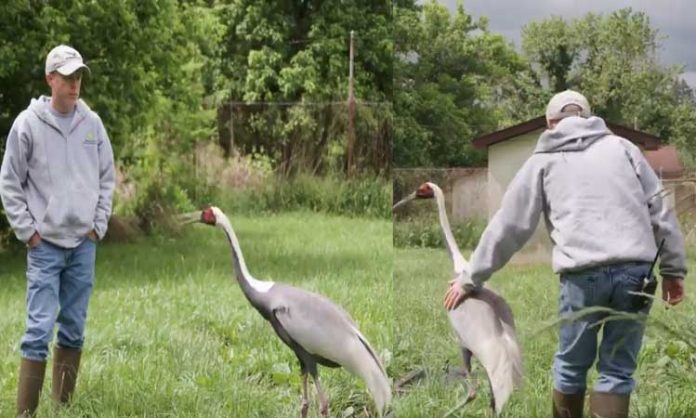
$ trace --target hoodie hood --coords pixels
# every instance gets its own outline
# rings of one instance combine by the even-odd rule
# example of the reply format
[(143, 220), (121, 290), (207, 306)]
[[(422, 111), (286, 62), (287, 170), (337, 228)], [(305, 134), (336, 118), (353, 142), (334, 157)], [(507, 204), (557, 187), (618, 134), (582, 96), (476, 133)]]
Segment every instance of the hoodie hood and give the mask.
[(606, 125), (603, 119), (596, 117), (583, 118), (581, 117), (574, 116), (565, 118), (558, 123), (554, 129), (548, 129), (541, 134), (534, 152), (537, 153), (547, 153), (575, 151), (582, 151), (599, 139), (607, 135), (612, 134)]
[[(32, 99), (29, 106), (29, 110), (35, 114), (40, 120), (60, 131), (59, 125), (50, 111), (49, 108), (51, 101), (51, 97), (43, 95), (35, 99)], [(78, 99), (76, 106), (75, 116), (72, 124), (71, 131), (78, 124), (88, 115), (91, 113), (91, 109), (87, 105), (82, 99)]]

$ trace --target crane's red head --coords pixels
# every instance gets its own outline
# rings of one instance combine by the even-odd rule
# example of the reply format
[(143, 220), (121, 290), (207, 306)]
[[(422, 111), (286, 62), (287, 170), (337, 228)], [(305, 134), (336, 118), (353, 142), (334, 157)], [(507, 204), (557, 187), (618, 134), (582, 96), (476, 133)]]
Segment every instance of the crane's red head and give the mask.
[(434, 196), (434, 192), (429, 183), (424, 183), (417, 189), (416, 193), (416, 197), (422, 199), (433, 198)]
[(435, 191), (429, 182), (424, 183), (414, 192), (405, 197), (395, 204), (393, 205), (392, 209), (393, 213), (398, 208), (415, 199), (426, 199), (435, 197)]
[(201, 222), (206, 224), (215, 226), (216, 224), (216, 217), (212, 207), (210, 207), (202, 211), (200, 220)]

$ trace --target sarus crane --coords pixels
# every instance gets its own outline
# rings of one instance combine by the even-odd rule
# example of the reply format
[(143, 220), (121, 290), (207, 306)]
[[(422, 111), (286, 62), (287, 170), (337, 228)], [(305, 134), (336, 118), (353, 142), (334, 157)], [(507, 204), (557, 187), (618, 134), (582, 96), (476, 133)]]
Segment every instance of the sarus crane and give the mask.
[(441, 189), (434, 183), (426, 182), (415, 191), (394, 205), (393, 210), (415, 199), (426, 199), (435, 198), (439, 214), (439, 221), (444, 235), (446, 246), (454, 268), (454, 278), (450, 283), (463, 283), (472, 290), (462, 302), (453, 309), (448, 311), (449, 320), (460, 342), (464, 365), (464, 379), (469, 391), (464, 405), (476, 396), (475, 388), (470, 380), (472, 356), (477, 358), (484, 368), (488, 377), (491, 393), (490, 407), (498, 416), (514, 390), (522, 384), (522, 364), (521, 351), (517, 339), (512, 311), (506, 301), (494, 291), (485, 287), (475, 288), (469, 276), (469, 264), (460, 252), (452, 233), (446, 213), (444, 195)]
[(353, 374), (363, 379), (374, 400), (378, 415), (382, 415), (392, 396), (389, 378), (377, 354), (346, 311), (324, 296), (285, 284), (256, 279), (249, 273), (236, 235), (227, 216), (218, 207), (211, 207), (204, 210), (180, 216), (184, 223), (200, 222), (223, 229), (231, 246), (235, 276), (247, 300), (270, 324), (282, 342), (291, 348), (299, 361), (303, 385), (303, 392), (300, 410), (302, 418), (307, 417), (309, 407), (308, 390), (308, 375), (312, 375), (320, 405), (321, 417), (329, 417), (329, 401), (320, 384), (318, 372), (318, 365), (334, 368), (343, 367)]

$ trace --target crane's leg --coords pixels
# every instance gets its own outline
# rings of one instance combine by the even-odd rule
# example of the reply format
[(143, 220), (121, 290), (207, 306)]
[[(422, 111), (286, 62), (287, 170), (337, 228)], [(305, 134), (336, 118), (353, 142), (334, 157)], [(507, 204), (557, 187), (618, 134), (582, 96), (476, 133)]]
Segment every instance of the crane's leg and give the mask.
[(308, 391), (308, 376), (309, 376), (307, 372), (303, 370), (302, 374), (303, 390), (303, 394), (301, 404), (301, 418), (307, 418), (309, 406)]
[(496, 415), (496, 402), (492, 386), (492, 384), (489, 379), (490, 402), (489, 406), (490, 408), (488, 415), (491, 417), (495, 417)]
[(447, 412), (444, 416), (445, 418), (454, 415), (459, 409), (463, 407), (476, 397), (476, 393), (475, 386), (471, 380), (471, 361), (473, 354), (471, 351), (463, 347), (461, 349), (463, 360), (464, 366), (462, 372), (463, 379), (468, 391), (467, 398), (459, 403), (454, 407)]
[(321, 387), (319, 379), (318, 373), (313, 375), (314, 379), (315, 386), (319, 400), (320, 404), (320, 413), (323, 418), (328, 418), (329, 414), (329, 402)]
[(311, 362), (305, 361), (304, 356), (296, 353), (300, 366), (302, 380), (303, 390), (301, 404), (301, 418), (307, 418), (308, 414), (309, 407), (308, 388), (308, 379), (310, 372), (316, 372), (316, 365), (312, 366)]
[(463, 371), (464, 382), (465, 382), (468, 391), (467, 398), (462, 406), (472, 400), (476, 397), (476, 390), (475, 386), (471, 380), (471, 361), (473, 353), (469, 350), (465, 348), (461, 348), (464, 366)]

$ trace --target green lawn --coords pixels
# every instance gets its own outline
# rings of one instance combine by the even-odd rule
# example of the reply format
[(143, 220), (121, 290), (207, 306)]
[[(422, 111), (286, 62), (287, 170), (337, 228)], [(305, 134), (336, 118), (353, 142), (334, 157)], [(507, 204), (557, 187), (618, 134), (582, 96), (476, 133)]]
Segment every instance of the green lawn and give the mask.
[[(195, 224), (179, 238), (150, 238), (136, 244), (101, 246), (98, 253), (97, 278), (89, 314), (83, 360), (75, 403), (68, 409), (53, 411), (46, 390), (42, 396), (40, 417), (299, 417), (301, 389), (299, 370), (294, 354), (276, 337), (270, 326), (247, 302), (233, 278), (229, 246), (221, 230)], [(392, 232), (391, 222), (299, 213), (262, 217), (238, 217), (228, 214), (236, 230), (251, 273), (258, 278), (291, 283), (323, 294), (345, 307), (390, 368), (393, 361)], [(13, 414), (19, 357), (18, 344), (24, 328), (24, 254), (17, 257), (0, 256), (0, 417)], [(362, 382), (344, 370), (320, 368), (323, 384), (330, 396), (332, 417), (366, 417), (373, 407)], [(319, 417), (316, 402), (309, 416)], [(44, 388), (50, 388), (49, 375)]]
[[(394, 360), (391, 371), (398, 376), (419, 368), (426, 370), (425, 377), (409, 386), (409, 392), (399, 397), (395, 405), (395, 415), (400, 418), (441, 417), (462, 400), (466, 392), (460, 380), (447, 379), (445, 370), (448, 364), (452, 367), (461, 367), (461, 359), (457, 342), (441, 304), (452, 270), (452, 266), (444, 250), (422, 249), (395, 249), (394, 279), (396, 327), (394, 335)], [(558, 279), (547, 266), (514, 267), (508, 266), (492, 278), (488, 285), (500, 291), (510, 304), (514, 312), (525, 364), (525, 386), (514, 394), (503, 413), (507, 417), (550, 417), (550, 395), (552, 388), (551, 365), (557, 342), (557, 329), (553, 324), (557, 316)], [(680, 338), (696, 342), (696, 303), (690, 298), (675, 309), (666, 311), (662, 305), (653, 307), (652, 322), (649, 327), (637, 374), (638, 386), (631, 403), (631, 417), (696, 417), (696, 398), (692, 395), (696, 383), (696, 350), (687, 346)], [(489, 394), (483, 370), (474, 359), (474, 374), (481, 383), (478, 397), (471, 403), (455, 413), (454, 417), (484, 417), (488, 408)], [(660, 323), (691, 334), (671, 337), (660, 327)], [(696, 271), (696, 262), (692, 259), (690, 263), (691, 271)], [(693, 287), (687, 283), (687, 292)]]
[[(149, 238), (135, 244), (101, 246), (98, 257), (98, 277), (90, 309), (86, 344), (76, 400), (70, 409), (54, 410), (44, 393), (40, 411), (42, 417), (299, 417), (300, 381), (295, 355), (277, 339), (271, 328), (245, 300), (232, 275), (229, 248), (222, 231), (197, 224), (177, 238)], [(384, 359), (389, 375), (396, 381), (414, 369), (425, 369), (425, 376), (408, 387), (408, 393), (396, 395), (393, 407), (396, 418), (441, 417), (461, 400), (465, 389), (459, 380), (447, 380), (445, 368), (461, 366), (457, 343), (440, 303), (452, 268), (444, 249), (392, 249), (391, 222), (297, 213), (265, 217), (231, 217), (250, 269), (256, 277), (288, 282), (322, 293), (345, 307)], [(558, 281), (547, 266), (506, 267), (489, 282), (507, 298), (515, 312), (525, 363), (525, 386), (513, 396), (503, 415), (510, 417), (549, 417), (550, 368), (556, 341), (555, 321), (557, 306)], [(639, 385), (632, 402), (633, 417), (690, 417), (695, 409), (696, 351), (680, 340), (696, 342), (696, 305), (691, 299), (671, 311), (656, 306), (638, 371)], [(18, 347), (24, 324), (24, 254), (13, 257), (0, 255), (0, 417), (12, 416), (19, 358)], [(368, 417), (373, 407), (362, 382), (342, 370), (321, 368), (322, 379), (332, 401), (331, 417)], [(478, 399), (453, 415), (485, 417), (489, 396), (482, 371), (474, 361), (475, 376), (481, 381)], [(658, 324), (675, 327), (684, 333), (670, 337)], [(310, 416), (319, 417), (315, 403)]]

